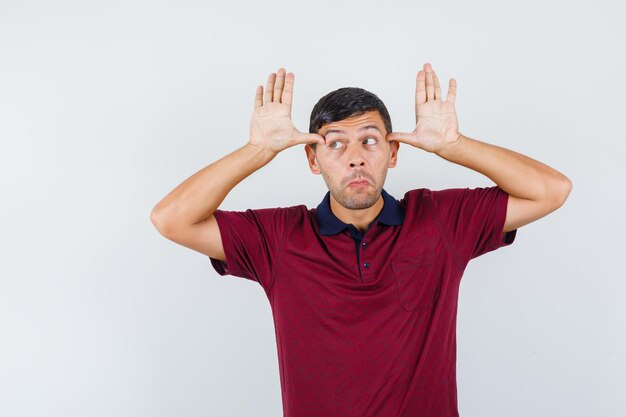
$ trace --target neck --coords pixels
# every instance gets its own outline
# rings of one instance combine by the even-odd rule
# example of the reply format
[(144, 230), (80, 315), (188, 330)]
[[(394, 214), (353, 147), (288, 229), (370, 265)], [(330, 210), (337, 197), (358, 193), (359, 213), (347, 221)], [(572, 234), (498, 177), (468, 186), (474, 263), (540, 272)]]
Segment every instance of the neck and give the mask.
[(362, 209), (348, 209), (340, 205), (331, 194), (330, 197), (330, 207), (332, 212), (338, 219), (347, 224), (353, 224), (357, 229), (363, 233), (368, 229), (370, 224), (371, 224), (381, 211), (384, 205), (384, 200), (381, 193), (381, 195), (374, 205), (368, 208)]

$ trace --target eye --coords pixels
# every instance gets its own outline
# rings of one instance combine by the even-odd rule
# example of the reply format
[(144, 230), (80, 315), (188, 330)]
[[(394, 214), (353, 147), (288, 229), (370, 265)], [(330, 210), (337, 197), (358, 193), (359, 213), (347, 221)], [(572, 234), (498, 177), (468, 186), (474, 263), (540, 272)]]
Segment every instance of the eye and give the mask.
[(372, 143), (376, 143), (377, 142), (376, 138), (372, 137), (369, 137), (364, 140), (372, 139), (374, 142)]
[[(341, 147), (336, 147), (333, 145), (338, 144), (342, 146), (343, 146), (343, 143), (339, 141), (333, 141), (335, 142), (331, 142), (328, 146), (332, 149), (338, 149)], [(364, 139), (364, 142), (368, 140), (372, 140), (373, 142), (369, 144), (374, 144), (378, 142), (378, 140), (374, 137), (366, 137), (368, 138)]]

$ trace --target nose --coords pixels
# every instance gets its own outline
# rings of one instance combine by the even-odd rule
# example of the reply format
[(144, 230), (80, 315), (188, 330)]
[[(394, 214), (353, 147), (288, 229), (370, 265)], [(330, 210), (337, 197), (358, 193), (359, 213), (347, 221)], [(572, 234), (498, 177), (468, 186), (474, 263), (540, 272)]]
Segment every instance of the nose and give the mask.
[(362, 155), (362, 153), (360, 149), (357, 144), (356, 149), (351, 152), (348, 153), (348, 159), (349, 163), (352, 168), (358, 165), (359, 166), (364, 166), (365, 161)]

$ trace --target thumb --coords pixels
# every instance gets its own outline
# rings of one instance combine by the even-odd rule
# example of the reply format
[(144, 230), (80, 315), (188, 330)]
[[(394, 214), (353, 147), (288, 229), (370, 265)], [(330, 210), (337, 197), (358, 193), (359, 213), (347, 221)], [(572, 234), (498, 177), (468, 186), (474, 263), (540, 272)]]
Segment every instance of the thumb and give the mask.
[(325, 145), (325, 138), (322, 136), (318, 134), (314, 133), (308, 133), (298, 132), (298, 137), (297, 135), (296, 140), (300, 143), (320, 143), (321, 145)]
[(413, 135), (412, 133), (398, 132), (391, 132), (386, 136), (386, 140), (389, 141), (397, 141), (404, 142), (409, 141), (410, 143), (410, 140)]

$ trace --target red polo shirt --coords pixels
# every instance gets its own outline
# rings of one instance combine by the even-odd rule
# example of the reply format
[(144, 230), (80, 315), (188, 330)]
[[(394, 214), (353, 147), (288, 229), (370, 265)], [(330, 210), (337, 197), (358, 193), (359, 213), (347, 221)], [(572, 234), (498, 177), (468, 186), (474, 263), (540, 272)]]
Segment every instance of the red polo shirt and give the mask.
[(270, 302), (276, 334), (284, 417), (458, 417), (456, 383), (456, 316), (459, 285), (465, 267), (471, 259), (512, 243), (518, 230), (502, 233), (509, 195), (497, 186), (488, 188), (431, 190), (427, 189), (409, 190), (399, 202), (383, 189), (384, 207), (365, 233), (340, 221), (329, 208), (329, 191), (316, 209), (298, 206), (230, 211), (216, 210), (214, 214), (220, 229), (226, 261), (209, 258), (219, 275), (231, 275), (256, 281), (262, 286)]

